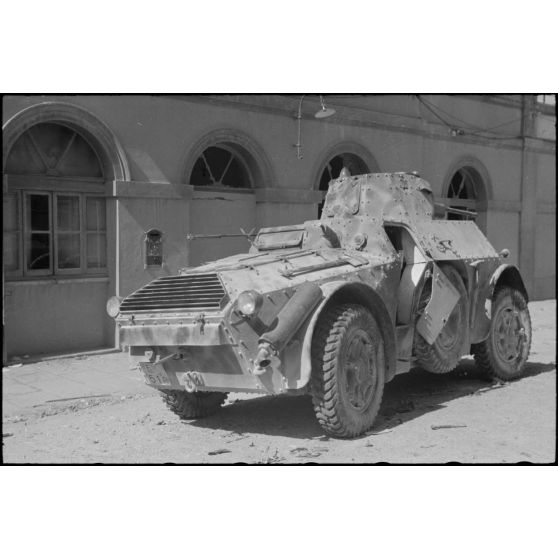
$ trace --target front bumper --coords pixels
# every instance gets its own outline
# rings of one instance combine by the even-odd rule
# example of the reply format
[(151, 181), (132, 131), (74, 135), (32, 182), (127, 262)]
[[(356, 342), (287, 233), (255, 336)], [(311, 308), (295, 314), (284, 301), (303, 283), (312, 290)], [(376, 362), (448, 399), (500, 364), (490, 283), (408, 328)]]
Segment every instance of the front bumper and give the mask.
[(141, 319), (141, 317), (130, 316), (126, 319), (118, 320), (117, 325), (119, 332), (120, 346), (174, 346), (189, 345), (206, 346), (234, 344), (234, 340), (224, 325), (224, 319), (222, 315), (212, 316), (201, 315), (193, 318), (182, 317), (178, 318), (161, 316), (155, 319)]
[(286, 389), (283, 375), (276, 369), (259, 376), (254, 375), (254, 361), (257, 351), (257, 335), (254, 331), (247, 340), (241, 339), (235, 326), (222, 313), (206, 316), (133, 316), (122, 316), (117, 322), (121, 346), (128, 346), (131, 360), (143, 374), (147, 384), (156, 389), (170, 390), (281, 393)]
[(189, 392), (201, 391), (246, 392), (267, 392), (268, 390), (263, 387), (255, 376), (241, 372), (229, 373), (210, 371), (189, 370), (185, 361), (180, 358), (153, 363), (142, 361), (138, 362), (138, 368), (143, 374), (146, 384), (156, 389), (163, 390), (185, 390)]

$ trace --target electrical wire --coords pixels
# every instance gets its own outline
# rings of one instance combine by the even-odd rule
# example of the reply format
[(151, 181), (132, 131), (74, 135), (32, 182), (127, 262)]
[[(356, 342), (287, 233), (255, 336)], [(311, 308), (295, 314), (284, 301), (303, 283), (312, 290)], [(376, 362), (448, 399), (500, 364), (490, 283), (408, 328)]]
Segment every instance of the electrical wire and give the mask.
[[(428, 104), (430, 107), (435, 108), (442, 113), (451, 118), (458, 121), (467, 126), (467, 128), (474, 131), (483, 132), (489, 131), (509, 124), (517, 122), (521, 120), (521, 118), (517, 118), (507, 122), (491, 127), (483, 129), (478, 128), (466, 121), (456, 116), (451, 114), (445, 110), (424, 99), (421, 99), (422, 102)], [(420, 94), (416, 96), (420, 98)]]
[(452, 123), (447, 120), (440, 114), (436, 111), (442, 112), (454, 119), (468, 125), (468, 130), (464, 130), (462, 131), (468, 135), (493, 140), (514, 140), (522, 138), (518, 135), (513, 136), (483, 135), (483, 133), (522, 120), (520, 118), (491, 127), (484, 129), (473, 128), (472, 125), (450, 114), (439, 107), (421, 98), (420, 94), (416, 96), (419, 101), (427, 110), (433, 114), (442, 122), (452, 130), (456, 130), (463, 129), (458, 124)]
[[(520, 120), (520, 118), (512, 121), (500, 124), (496, 126), (484, 129), (472, 128), (470, 124), (447, 112), (435, 105), (426, 101), (417, 95), (418, 100), (433, 114), (441, 121), (453, 130), (460, 130), (464, 133), (459, 135), (467, 135), (479, 137), (492, 140), (514, 140), (519, 139), (522, 137), (517, 135), (513, 136), (483, 135), (483, 133)], [(465, 130), (457, 124), (449, 122), (433, 109), (434, 108), (457, 120), (467, 125), (469, 128)]]

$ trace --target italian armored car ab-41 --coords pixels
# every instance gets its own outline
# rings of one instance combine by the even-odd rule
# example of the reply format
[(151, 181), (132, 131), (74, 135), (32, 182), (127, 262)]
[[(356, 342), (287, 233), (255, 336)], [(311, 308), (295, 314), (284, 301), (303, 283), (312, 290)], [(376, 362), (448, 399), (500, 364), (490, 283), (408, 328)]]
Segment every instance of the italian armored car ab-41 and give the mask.
[(414, 174), (399, 173), (352, 176), (344, 169), (339, 178), (330, 183), (321, 218), (299, 225), (260, 229), (249, 252), (180, 271), (179, 275), (158, 278), (122, 300), (113, 297), (106, 305), (110, 315), (116, 318), (121, 345), (126, 345), (150, 386), (159, 389), (170, 409), (183, 418), (202, 417), (219, 409), (229, 392), (251, 392), (264, 394), (311, 393), (316, 418), (327, 433), (337, 437), (354, 437), (370, 429), (379, 410), (385, 383), (416, 366), (439, 375), (455, 369), (462, 356), (473, 353), (477, 366), (485, 373), (505, 381), (521, 377), (530, 350), (531, 324), (527, 305), (528, 295), (517, 267), (503, 262), (508, 252), (499, 255), (472, 220), (433, 220), (433, 197), (428, 183)]

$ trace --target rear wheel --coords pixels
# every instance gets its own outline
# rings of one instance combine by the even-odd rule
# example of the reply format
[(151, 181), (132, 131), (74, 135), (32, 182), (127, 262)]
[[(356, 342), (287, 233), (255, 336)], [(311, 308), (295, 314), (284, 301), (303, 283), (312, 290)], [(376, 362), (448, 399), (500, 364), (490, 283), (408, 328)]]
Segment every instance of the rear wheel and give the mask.
[(214, 413), (220, 408), (227, 398), (228, 393), (218, 392), (190, 392), (179, 390), (161, 390), (162, 396), (169, 409), (183, 419), (189, 419), (205, 417)]
[(383, 393), (385, 368), (384, 342), (377, 322), (368, 310), (361, 306), (346, 304), (331, 308), (320, 320), (317, 326), (312, 345), (312, 369), (311, 390), (314, 409), (317, 419), (324, 430), (332, 436), (345, 438), (357, 436), (371, 428), (380, 407)]
[(502, 287), (496, 291), (493, 298), (491, 322), (488, 339), (471, 347), (477, 367), (486, 375), (505, 381), (513, 380), (521, 377), (524, 371), (524, 366), (528, 358), (531, 342), (531, 322), (526, 299), (520, 291), (510, 287)]
[[(449, 372), (456, 368), (462, 355), (464, 333), (467, 331), (468, 301), (468, 295), (462, 279), (458, 272), (453, 267), (443, 264), (440, 268), (460, 294), (459, 298), (445, 325), (431, 346), (416, 330), (414, 340), (414, 350), (418, 365), (425, 370), (439, 374)], [(431, 295), (431, 279), (424, 286), (419, 304), (419, 319), (429, 302)]]

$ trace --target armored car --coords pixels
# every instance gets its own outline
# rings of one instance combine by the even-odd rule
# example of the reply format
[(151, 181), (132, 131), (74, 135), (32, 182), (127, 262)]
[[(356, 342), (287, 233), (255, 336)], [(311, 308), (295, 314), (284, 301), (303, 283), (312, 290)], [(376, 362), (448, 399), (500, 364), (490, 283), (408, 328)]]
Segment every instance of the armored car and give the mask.
[(265, 394), (310, 393), (318, 422), (328, 434), (338, 437), (354, 437), (370, 429), (379, 410), (385, 383), (417, 366), (438, 375), (455, 369), (463, 355), (473, 354), (478, 367), (487, 374), (505, 381), (520, 378), (530, 350), (531, 324), (527, 305), (528, 296), (518, 268), (506, 262), (507, 250), (499, 254), (472, 220), (439, 220), (433, 218), (433, 197), (429, 184), (415, 174), (397, 173), (350, 176), (345, 168), (338, 179), (331, 181), (320, 219), (298, 225), (260, 229), (248, 252), (180, 271), (178, 275), (158, 278), (123, 299), (111, 298), (106, 309), (116, 320), (121, 345), (129, 347), (129, 353), (150, 386), (160, 391), (169, 408), (183, 418), (202, 417), (219, 409), (229, 392), (251, 392)]

